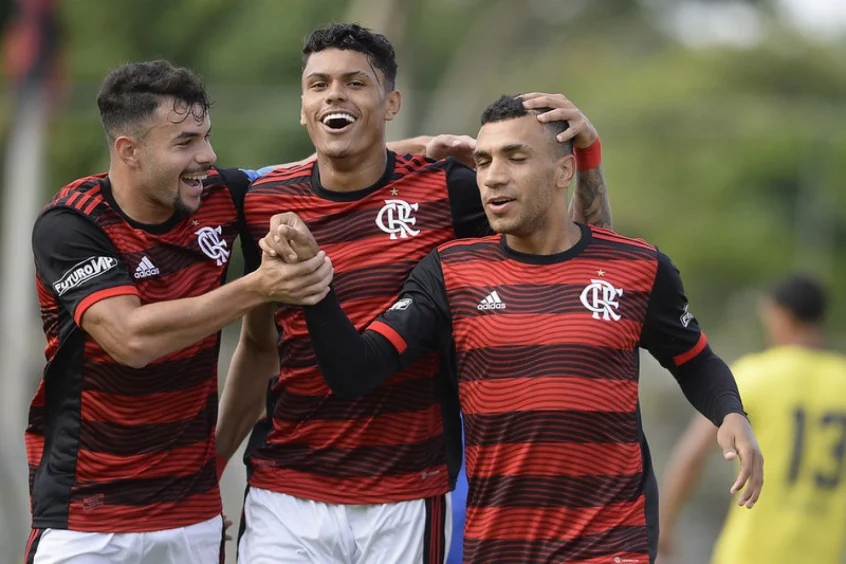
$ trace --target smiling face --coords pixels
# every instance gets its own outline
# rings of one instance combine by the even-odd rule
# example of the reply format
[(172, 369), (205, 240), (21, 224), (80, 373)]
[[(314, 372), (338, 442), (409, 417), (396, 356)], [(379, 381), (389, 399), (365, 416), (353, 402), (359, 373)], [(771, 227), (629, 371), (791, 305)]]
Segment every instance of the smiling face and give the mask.
[(217, 158), (210, 142), (211, 121), (208, 112), (197, 106), (191, 107), (172, 98), (163, 98), (153, 115), (146, 123), (142, 134), (137, 137), (122, 137), (115, 140), (116, 146), (122, 146), (122, 152), (129, 155), (129, 161), (135, 173), (137, 184), (148, 202), (171, 213), (175, 210), (190, 214), (199, 209), (203, 187), (203, 180)]
[(372, 65), (366, 54), (357, 51), (329, 48), (309, 55), (302, 77), (302, 90), (301, 123), (306, 127), (318, 154), (331, 159), (340, 159), (375, 151), (385, 151), (385, 122), (392, 120), (400, 109), (401, 97), (397, 90), (386, 90), (386, 80), (383, 73)]
[(520, 117), (485, 123), (479, 131), (475, 156), (477, 171), (477, 181), (490, 225), (497, 232), (526, 237), (545, 228), (548, 223), (549, 214), (559, 212), (558, 200), (563, 188), (564, 196), (573, 174), (573, 160), (571, 156), (562, 156), (549, 129), (539, 122), (535, 114), (531, 113)]

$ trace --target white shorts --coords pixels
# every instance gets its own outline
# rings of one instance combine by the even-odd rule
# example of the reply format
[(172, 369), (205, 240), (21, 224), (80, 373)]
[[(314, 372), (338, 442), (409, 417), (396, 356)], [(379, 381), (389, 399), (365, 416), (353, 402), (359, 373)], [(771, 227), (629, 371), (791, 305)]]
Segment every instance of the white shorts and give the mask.
[(218, 564), (222, 562), (223, 523), (221, 515), (209, 520), (182, 528), (140, 533), (95, 533), (56, 529), (35, 529), (30, 536), (26, 552), (26, 564)]
[(346, 505), (317, 502), (256, 488), (249, 488), (245, 501), (238, 547), (238, 563), (244, 564), (444, 564), (452, 532), (452, 518), (449, 495), (397, 503), (372, 505)]

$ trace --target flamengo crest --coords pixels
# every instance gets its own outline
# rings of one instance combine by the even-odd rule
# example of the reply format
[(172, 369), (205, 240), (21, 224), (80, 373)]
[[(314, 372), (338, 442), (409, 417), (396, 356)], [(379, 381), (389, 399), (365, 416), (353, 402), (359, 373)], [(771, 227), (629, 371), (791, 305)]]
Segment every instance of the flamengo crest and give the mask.
[(220, 238), (222, 231), (221, 225), (214, 228), (210, 227), (204, 227), (195, 232), (198, 237), (198, 243), (202, 251), (210, 258), (216, 260), (217, 265), (221, 266), (227, 262), (230, 254), (226, 241)]
[(385, 200), (385, 204), (380, 210), (377, 216), (376, 221), (377, 226), (383, 231), (389, 234), (391, 240), (396, 240), (398, 237), (404, 239), (409, 237), (418, 235), (420, 231), (412, 227), (416, 224), (416, 218), (412, 216), (412, 212), (417, 212), (419, 208), (419, 203), (410, 204), (404, 200), (398, 199)]
[(593, 312), (592, 318), (597, 320), (601, 318), (606, 321), (611, 320), (618, 321), (622, 318), (617, 312), (619, 305), (618, 297), (622, 296), (623, 290), (615, 287), (610, 283), (605, 280), (597, 279), (591, 279), (591, 283), (584, 288), (580, 298), (582, 303), (589, 311)]

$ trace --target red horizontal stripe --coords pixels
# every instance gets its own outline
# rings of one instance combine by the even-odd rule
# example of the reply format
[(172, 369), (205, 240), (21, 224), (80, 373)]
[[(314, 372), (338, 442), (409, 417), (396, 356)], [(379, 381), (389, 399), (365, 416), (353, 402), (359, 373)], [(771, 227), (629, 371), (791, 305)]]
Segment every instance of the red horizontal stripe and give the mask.
[(74, 320), (77, 325), (81, 327), (81, 320), (85, 312), (96, 303), (105, 299), (122, 295), (139, 295), (138, 289), (134, 286), (130, 285), (124, 285), (110, 288), (91, 293), (78, 304), (74, 313)]
[(311, 419), (300, 422), (289, 422), (278, 419), (274, 421), (274, 430), (273, 437), (280, 437), (280, 444), (290, 444), (305, 445), (314, 449), (328, 448), (343, 449), (353, 449), (365, 446), (377, 446), (411, 444), (430, 440), (433, 436), (433, 429), (427, 424), (411, 424), (410, 419), (417, 421), (437, 421), (440, 417), (441, 408), (437, 403), (425, 410), (412, 413), (397, 413), (385, 414), (354, 420), (333, 420)]
[(94, 495), (81, 500), (75, 500), (70, 504), (69, 529), (84, 532), (117, 533), (152, 532), (185, 527), (203, 522), (221, 514), (222, 510), (221, 498), (218, 489), (214, 489), (208, 492), (192, 496), (180, 502), (139, 506), (105, 505), (101, 497)]
[(481, 508), (468, 506), (466, 512), (465, 536), (470, 539), (499, 540), (543, 540), (547, 539), (562, 541), (583, 536), (602, 534), (613, 528), (623, 526), (642, 526), (646, 525), (644, 506), (644, 497), (642, 496), (634, 503), (624, 503), (599, 507), (577, 508), (556, 507), (542, 508), (498, 507)]
[(44, 445), (44, 437), (42, 436), (27, 432), (25, 435), (25, 446), (27, 454), (27, 461), (30, 466), (36, 467), (40, 464), (42, 457)]
[(700, 332), (699, 338), (696, 344), (689, 350), (674, 357), (673, 360), (676, 366), (681, 366), (694, 358), (704, 350), (707, 344), (707, 339), (704, 333)]
[(638, 343), (642, 326), (640, 322), (624, 319), (617, 321), (594, 320), (591, 312), (585, 308), (584, 312), (560, 314), (516, 313), (499, 313), (458, 318), (454, 320), (454, 337), (459, 350), (514, 345), (546, 345), (567, 344), (584, 345), (624, 350), (634, 350)]
[[(299, 369), (283, 368), (280, 374), (279, 386), (283, 387), (287, 393), (314, 397), (328, 396), (332, 393), (317, 366)], [(421, 378), (431, 378), (435, 370), (436, 357), (428, 357), (419, 360), (404, 370), (393, 375), (387, 380), (388, 384), (398, 383), (408, 380), (415, 380)]]
[[(176, 359), (183, 359), (195, 357), (212, 348), (217, 347), (218, 342), (218, 338), (217, 334), (213, 334), (185, 348), (158, 359), (152, 364), (167, 362)], [(104, 351), (100, 345), (89, 336), (84, 343), (84, 355), (87, 363), (106, 364), (115, 364), (114, 359)]]
[(249, 481), (250, 486), (324, 503), (341, 504), (380, 504), (422, 499), (450, 493), (446, 465), (441, 465), (431, 468), (424, 477), (421, 473), (338, 478), (257, 464)]
[[(650, 292), (653, 286), (656, 260), (637, 259), (616, 261), (600, 260), (590, 260), (577, 257), (565, 262), (542, 266), (534, 264), (531, 269), (514, 260), (494, 261), (482, 259), (444, 262), (443, 268), (446, 282), (449, 287), (463, 286), (469, 283), (481, 286), (488, 286), (493, 283), (497, 285), (522, 285), (520, 284), (588, 286), (595, 279), (607, 281), (615, 286), (624, 288), (623, 300), (627, 291)], [(603, 277), (598, 275), (599, 270), (603, 271)]]
[(483, 380), (459, 383), (462, 410), (466, 415), (481, 414), (506, 414), (518, 411), (559, 411), (563, 410), (586, 411), (632, 412), (637, 408), (638, 396), (638, 381), (556, 377), (535, 378), (504, 380)]
[(380, 231), (372, 236), (357, 242), (357, 246), (351, 246), (348, 241), (320, 245), (332, 260), (333, 267), (336, 274), (390, 266), (402, 261), (409, 261), (408, 269), (402, 280), (407, 276), (415, 264), (421, 260), (436, 246), (449, 238), (451, 234), (443, 230), (425, 232), (399, 244), (395, 241), (390, 240), (388, 234)]
[(189, 446), (154, 454), (140, 454), (129, 456), (89, 451), (79, 448), (77, 458), (77, 479), (81, 482), (106, 482), (120, 480), (164, 478), (175, 478), (197, 474), (213, 455), (211, 441), (204, 441)]
[(399, 354), (402, 354), (407, 348), (407, 344), (401, 335), (394, 329), (390, 326), (380, 321), (376, 321), (370, 325), (369, 329), (383, 336), (392, 344)]
[(81, 418), (86, 421), (101, 421), (118, 423), (127, 426), (179, 422), (191, 419), (199, 412), (205, 409), (208, 398), (208, 388), (204, 384), (200, 390), (183, 390), (167, 393), (152, 394), (144, 396), (125, 396), (92, 391), (84, 391), (82, 396), (81, 411)]
[(560, 443), (536, 443), (500, 444), (489, 446), (466, 446), (468, 476), (477, 477), (487, 477), (500, 475), (529, 476), (593, 476), (613, 474), (635, 474), (643, 470), (640, 447), (637, 443), (616, 444)]

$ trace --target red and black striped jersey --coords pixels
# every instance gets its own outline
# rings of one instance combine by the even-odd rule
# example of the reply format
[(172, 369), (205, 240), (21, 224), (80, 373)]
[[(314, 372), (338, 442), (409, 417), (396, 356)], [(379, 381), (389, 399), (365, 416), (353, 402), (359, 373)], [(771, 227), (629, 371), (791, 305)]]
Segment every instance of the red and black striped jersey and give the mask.
[[(437, 349), (449, 357), (457, 383), (465, 428), (468, 492), (464, 547), (465, 563), (652, 562), (657, 544), (657, 487), (639, 414), (639, 348), (645, 348), (675, 374), (687, 363), (711, 351), (688, 307), (679, 273), (666, 256), (641, 240), (628, 239), (609, 230), (581, 226), (582, 237), (574, 247), (560, 254), (544, 256), (520, 254), (507, 247), (504, 236), (452, 242), (431, 253), (414, 269), (398, 301), (369, 328), (388, 340), (407, 362)], [(321, 332), (345, 341), (337, 323)], [(322, 363), (329, 348), (315, 340)], [(727, 409), (742, 412), (734, 386), (735, 406)], [(353, 359), (352, 349), (343, 346), (345, 358)]]
[[(460, 427), (455, 394), (449, 394), (449, 381), (436, 377), (440, 361), (435, 353), (425, 356), (365, 396), (351, 401), (332, 394), (321, 376), (310, 342), (302, 308), (283, 304), (275, 310), (281, 370), (271, 389), (271, 424), (266, 437), (254, 437), (248, 462), (251, 486), (327, 503), (370, 504), (425, 498), (448, 492), (460, 465)], [(363, 329), (391, 304), (412, 268), (437, 245), (456, 238), (490, 233), (473, 171), (452, 160), (437, 161), (389, 152), (385, 174), (373, 186), (354, 192), (327, 191), (320, 183), (318, 166), (314, 162), (269, 174), (252, 184), (246, 197), (245, 217), (254, 242), (267, 234), (271, 215), (285, 211), (298, 213), (332, 261), (335, 270), (333, 288), (355, 324)]]
[(123, 215), (112, 196), (109, 178), (104, 174), (81, 179), (61, 189), (37, 218), (32, 234), (37, 290), (47, 347), (43, 377), (31, 405), (26, 436), (34, 527), (117, 533), (171, 529), (200, 522), (221, 513), (221, 502), (216, 475), (214, 432), (217, 416), (217, 369), (220, 334), (212, 335), (183, 350), (137, 369), (117, 363), (79, 326), (85, 310), (101, 300), (118, 295), (137, 295), (144, 304), (202, 295), (224, 284), (232, 245), (243, 224), (243, 199), (250, 179), (238, 169), (213, 169), (206, 180), (201, 207), (190, 216), (177, 213), (164, 224), (142, 225)]

